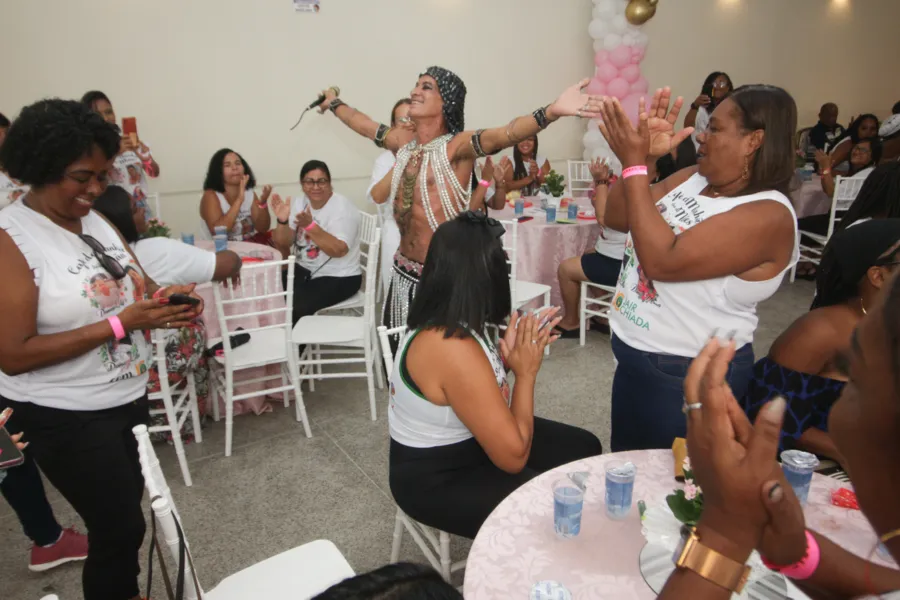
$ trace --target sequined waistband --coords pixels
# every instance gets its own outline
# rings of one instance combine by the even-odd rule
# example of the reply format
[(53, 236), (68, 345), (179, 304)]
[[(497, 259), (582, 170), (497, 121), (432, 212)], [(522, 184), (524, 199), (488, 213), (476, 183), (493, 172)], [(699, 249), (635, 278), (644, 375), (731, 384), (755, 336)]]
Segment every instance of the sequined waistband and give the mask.
[(394, 256), (393, 268), (399, 273), (412, 276), (418, 280), (421, 276), (423, 268), (422, 264), (407, 258), (398, 251)]

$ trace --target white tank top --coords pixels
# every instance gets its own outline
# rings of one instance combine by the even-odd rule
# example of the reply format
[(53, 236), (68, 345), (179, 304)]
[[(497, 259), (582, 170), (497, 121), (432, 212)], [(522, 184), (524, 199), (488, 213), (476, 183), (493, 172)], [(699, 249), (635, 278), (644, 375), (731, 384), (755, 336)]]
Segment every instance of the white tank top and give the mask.
[(708, 183), (704, 177), (696, 174), (657, 202), (657, 207), (676, 235), (709, 218), (750, 202), (765, 200), (773, 200), (785, 206), (791, 213), (794, 223), (793, 255), (784, 270), (769, 280), (754, 282), (743, 280), (733, 275), (701, 281), (683, 282), (653, 282), (644, 275), (635, 252), (632, 237), (629, 232), (609, 325), (615, 335), (630, 346), (641, 351), (689, 357), (697, 355), (715, 329), (723, 336), (733, 331), (738, 349), (752, 340), (757, 324), (756, 305), (771, 296), (778, 288), (785, 272), (797, 262), (799, 255), (796, 216), (788, 197), (774, 190), (741, 196), (713, 198), (699, 195)]
[[(246, 190), (243, 201), (234, 225), (228, 236), (229, 241), (244, 241), (250, 239), (257, 233), (254, 226), (251, 214), (252, 205), (254, 201), (254, 190)], [(216, 196), (219, 202), (223, 214), (227, 214), (231, 207), (224, 194), (216, 191)], [(207, 223), (203, 220), (201, 229), (204, 239), (212, 239), (212, 235)]]
[[(96, 323), (118, 313), (144, 295), (145, 285), (143, 275), (113, 228), (93, 211), (82, 219), (82, 232), (95, 238), (105, 247), (106, 253), (125, 267), (128, 276), (118, 282), (102, 268), (88, 245), (73, 233), (60, 227), (44, 216), (27, 207), (19, 200), (0, 213), (0, 227), (8, 233), (28, 263), (39, 291), (37, 313), (37, 331), (39, 335), (59, 333)], [(150, 352), (149, 332), (134, 331), (122, 341), (110, 340), (82, 355), (64, 362), (14, 376), (0, 372), (0, 394), (13, 400), (68, 410), (100, 410), (126, 404), (139, 398), (146, 393)]]
[[(458, 417), (450, 406), (439, 406), (427, 400), (410, 377), (406, 369), (406, 355), (411, 342), (421, 330), (414, 330), (403, 340), (395, 362), (390, 384), (389, 429), (391, 438), (399, 443), (412, 448), (426, 448), (450, 445), (470, 439), (473, 435)], [(482, 347), (494, 371), (497, 383), (508, 406), (511, 399), (510, 389), (500, 355), (488, 337), (470, 332)]]
[(617, 231), (605, 226), (600, 226), (600, 232), (597, 240), (595, 244), (595, 249), (597, 253), (617, 260), (622, 260), (625, 250), (625, 246), (627, 238), (627, 234)]

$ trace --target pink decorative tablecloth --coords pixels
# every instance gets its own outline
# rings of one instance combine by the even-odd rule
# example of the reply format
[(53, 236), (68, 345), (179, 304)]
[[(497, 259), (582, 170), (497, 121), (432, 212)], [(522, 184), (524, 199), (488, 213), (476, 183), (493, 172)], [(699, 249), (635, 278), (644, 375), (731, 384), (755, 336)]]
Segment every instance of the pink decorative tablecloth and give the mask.
[(799, 176), (795, 175), (791, 183), (791, 200), (798, 218), (808, 217), (814, 215), (828, 213), (831, 207), (831, 199), (822, 189), (821, 179), (819, 175), (813, 174), (810, 180), (803, 180)]
[[(519, 280), (551, 286), (551, 304), (559, 306), (562, 301), (557, 276), (557, 270), (560, 263), (567, 258), (580, 256), (593, 247), (601, 230), (596, 220), (578, 220), (573, 224), (547, 223), (544, 211), (538, 208), (539, 200), (535, 198), (528, 198), (535, 206), (525, 210), (525, 216), (533, 216), (532, 220), (518, 224), (517, 239), (517, 276)], [(492, 210), (490, 216), (499, 220), (510, 220), (516, 218), (513, 207), (508, 206), (501, 210)], [(579, 199), (580, 210), (593, 209), (588, 199)], [(557, 211), (558, 218), (563, 218), (567, 215), (565, 208)]]
[[(211, 340), (222, 337), (221, 326), (216, 313), (213, 285), (219, 285), (212, 283), (198, 286), (196, 292), (203, 298), (205, 305), (204, 313), (202, 317), (207, 331), (207, 339)], [(238, 385), (236, 394), (259, 390), (261, 395), (235, 403), (234, 414), (238, 415), (249, 412), (260, 414), (272, 411), (272, 407), (267, 403), (265, 393), (266, 383)], [(268, 261), (280, 259), (280, 253), (272, 247), (255, 243), (228, 241), (228, 248), (243, 258), (261, 259)], [(240, 378), (255, 378), (270, 374), (280, 374), (277, 367), (241, 370)], [(247, 329), (272, 324), (260, 322), (267, 316), (235, 320), (235, 325)], [(276, 308), (284, 305), (283, 299), (279, 298), (274, 300), (269, 299), (265, 305), (260, 304), (252, 306), (254, 311)], [(196, 241), (196, 246), (210, 251), (214, 250), (214, 242), (206, 240)], [(269, 281), (270, 289), (282, 289), (282, 281)], [(240, 306), (242, 312), (252, 310), (246, 303)], [(273, 387), (281, 386), (280, 381), (267, 382)], [(261, 281), (256, 287), (263, 289)]]
[[(639, 569), (639, 554), (644, 544), (637, 507), (638, 500), (644, 500), (648, 507), (664, 504), (665, 498), (675, 487), (672, 453), (668, 449), (607, 454), (575, 462), (543, 474), (519, 488), (498, 506), (481, 528), (469, 552), (465, 575), (464, 597), (468, 600), (527, 598), (533, 585), (541, 580), (554, 580), (563, 584), (576, 599), (607, 599), (626, 600), (651, 599), (656, 596), (643, 579)], [(834, 507), (830, 502), (830, 491), (845, 485), (836, 480), (815, 474), (805, 512), (808, 527), (827, 536), (848, 550), (865, 557), (873, 547), (876, 536), (861, 512)], [(574, 471), (590, 471), (580, 535), (569, 540), (560, 539), (554, 534), (552, 482), (563, 474)], [(625, 520), (613, 521), (604, 516), (604, 466), (611, 460), (631, 460), (638, 468), (634, 492), (634, 508)]]

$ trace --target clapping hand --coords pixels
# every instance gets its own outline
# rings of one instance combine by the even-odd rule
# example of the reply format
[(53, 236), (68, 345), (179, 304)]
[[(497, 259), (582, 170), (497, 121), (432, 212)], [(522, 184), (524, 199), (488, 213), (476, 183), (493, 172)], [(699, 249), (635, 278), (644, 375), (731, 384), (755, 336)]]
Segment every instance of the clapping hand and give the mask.
[(559, 310), (558, 306), (546, 311), (534, 312), (527, 315), (519, 316), (517, 312), (512, 315), (504, 337), (500, 341), (500, 351), (503, 358), (517, 377), (536, 378), (538, 372), (542, 363), (544, 350), (547, 345), (559, 338), (552, 334), (553, 328), (561, 319), (560, 317), (552, 318)]
[(816, 149), (815, 154), (815, 158), (817, 165), (818, 163), (820, 173), (821, 173), (832, 168), (832, 156), (819, 149)]
[(511, 176), (512, 170), (512, 163), (509, 157), (503, 157), (494, 170), (494, 180), (496, 189), (506, 188), (506, 179)]
[(272, 208), (278, 222), (282, 224), (286, 224), (289, 222), (291, 206), (290, 198), (282, 199), (280, 195), (276, 193), (277, 194), (272, 195)]
[(638, 130), (635, 129), (618, 100), (614, 98), (605, 98), (601, 109), (602, 121), (599, 125), (601, 132), (624, 167), (646, 164), (650, 143), (650, 135), (648, 125), (648, 117), (646, 112), (643, 97), (640, 101), (640, 112)]
[(488, 156), (482, 169), (481, 180), (492, 181), (494, 178), (495, 171), (495, 167), (492, 158)]
[(589, 164), (589, 170), (592, 176), (594, 182), (608, 182), (610, 172), (610, 168), (606, 161), (600, 158), (596, 158)]
[(272, 191), (272, 186), (268, 184), (263, 186), (262, 191), (259, 202), (260, 205), (265, 205), (269, 198)]
[(295, 225), (300, 229), (304, 230), (313, 222), (313, 218), (310, 207), (308, 205), (305, 210), (297, 215), (295, 219)]
[(677, 97), (670, 110), (671, 96), (671, 89), (667, 87), (655, 91), (647, 117), (650, 139), (649, 158), (654, 161), (670, 152), (694, 132), (694, 128), (689, 127), (675, 133), (675, 125), (683, 104), (683, 97)]
[(539, 177), (539, 170), (536, 162), (532, 160), (529, 160), (528, 163), (529, 176), (533, 181), (537, 181)]

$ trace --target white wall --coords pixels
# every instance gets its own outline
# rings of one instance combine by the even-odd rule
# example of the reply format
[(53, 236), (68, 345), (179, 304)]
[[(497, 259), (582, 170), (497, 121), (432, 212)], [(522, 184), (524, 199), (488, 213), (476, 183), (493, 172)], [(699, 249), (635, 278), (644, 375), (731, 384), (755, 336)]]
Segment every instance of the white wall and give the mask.
[[(394, 101), (409, 92), (419, 72), (432, 63), (454, 69), (468, 84), (467, 126), (500, 125), (549, 101), (564, 87), (593, 72), (591, 42), (586, 32), (593, 4), (588, 0), (323, 0), (320, 15), (294, 14), (290, 0), (1, 0), (0, 5), (0, 53), (4, 58), (4, 84), (0, 90), (0, 110), (12, 118), (21, 106), (45, 96), (77, 97), (95, 87), (110, 95), (120, 117), (136, 115), (141, 136), (152, 145), (163, 174), (152, 186), (163, 193), (163, 214), (175, 231), (197, 230), (200, 190), (208, 159), (215, 150), (226, 145), (239, 150), (253, 166), (260, 182), (273, 183), (281, 193), (298, 193), (298, 170), (305, 160), (319, 157), (331, 165), (337, 189), (361, 204), (376, 149), (328, 116), (309, 113), (297, 130), (288, 132), (301, 110), (324, 86), (340, 85), (345, 101), (384, 121)], [(846, 9), (836, 9), (834, 0), (660, 0), (657, 16), (645, 27), (651, 42), (643, 67), (652, 87), (667, 85), (690, 100), (698, 94), (703, 78), (712, 70), (728, 71), (736, 83), (765, 82), (786, 86), (798, 101), (801, 125), (813, 124), (819, 106), (827, 100), (839, 103), (842, 121), (867, 110), (884, 117), (900, 94), (896, 68), (887, 61), (900, 55), (900, 38), (894, 30), (900, 14), (900, 0), (845, 0)], [(583, 125), (567, 119), (541, 135), (541, 151), (560, 169), (568, 157), (580, 157)]]

